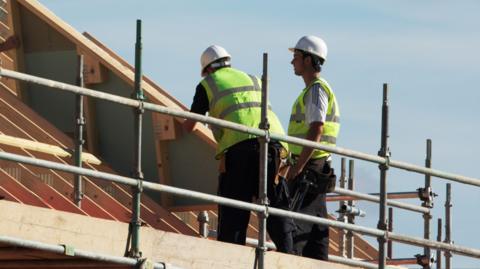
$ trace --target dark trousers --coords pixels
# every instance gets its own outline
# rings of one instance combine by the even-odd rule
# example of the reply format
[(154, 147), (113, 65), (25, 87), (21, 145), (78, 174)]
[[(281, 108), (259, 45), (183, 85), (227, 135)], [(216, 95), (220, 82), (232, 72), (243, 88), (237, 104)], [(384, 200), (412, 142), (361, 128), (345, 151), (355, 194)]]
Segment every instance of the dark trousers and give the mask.
[[(294, 233), (294, 247), (296, 255), (322, 260), (328, 260), (329, 234), (329, 228), (327, 226), (295, 220), (296, 230)], [(328, 217), (326, 202), (326, 194), (318, 194), (316, 195), (307, 193), (298, 211), (298, 212), (314, 216), (326, 218)], [(317, 171), (322, 172), (325, 164), (326, 158), (320, 158), (322, 159), (310, 160), (304, 169), (311, 169)], [(293, 193), (296, 190), (292, 190)]]
[[(226, 171), (219, 176), (219, 195), (225, 197), (247, 202), (251, 202), (254, 198), (258, 197), (259, 179), (259, 146), (256, 139), (250, 139), (239, 143), (229, 148), (225, 157), (225, 163)], [(217, 240), (227, 242), (244, 245), (246, 240), (247, 227), (249, 222), (250, 213), (251, 212), (231, 207), (219, 205), (218, 217)], [(279, 251), (287, 253), (293, 253), (293, 243), (292, 232), (294, 228), (293, 220), (273, 216), (269, 216), (267, 220), (267, 229), (270, 236)], [(273, 181), (277, 170), (276, 163), (279, 144), (273, 142), (269, 145), (268, 166), (268, 186), (267, 193), (270, 200), (275, 199), (272, 197), (273, 189)], [(287, 209), (288, 205), (284, 205), (283, 209)]]

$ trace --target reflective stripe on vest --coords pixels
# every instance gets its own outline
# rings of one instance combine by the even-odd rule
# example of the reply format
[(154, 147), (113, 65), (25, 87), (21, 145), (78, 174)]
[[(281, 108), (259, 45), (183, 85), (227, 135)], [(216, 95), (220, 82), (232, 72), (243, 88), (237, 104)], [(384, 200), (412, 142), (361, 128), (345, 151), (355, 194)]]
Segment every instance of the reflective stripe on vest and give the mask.
[[(322, 135), (320, 139), (320, 142), (326, 142), (332, 144), (336, 144), (336, 137), (327, 135)], [(300, 134), (292, 134), (294, 135), (289, 135), (291, 136), (304, 139), (306, 135)]]
[[(296, 112), (290, 116), (290, 121), (294, 121), (298, 123), (305, 121), (306, 118), (305, 113), (302, 113), (300, 104), (297, 104), (296, 108)], [(339, 123), (340, 121), (340, 117), (335, 114), (335, 110), (336, 104), (332, 105), (332, 109), (331, 113), (326, 115), (326, 121)]]
[[(254, 76), (249, 75), (243, 72), (229, 67), (225, 67), (217, 70), (213, 73), (205, 77), (201, 83), (206, 91), (209, 103), (209, 114), (214, 117), (230, 121), (250, 127), (258, 128), (261, 116), (261, 89), (259, 80)], [(213, 133), (217, 142), (217, 158), (219, 158), (224, 151), (235, 144), (247, 139), (257, 138), (254, 135), (224, 128), (219, 128)], [(281, 135), (285, 133), (280, 122), (269, 106), (268, 117), (270, 125), (270, 131)], [(282, 143), (287, 150), (288, 148), (287, 143)]]
[(217, 102), (221, 98), (234, 93), (250, 91), (261, 91), (261, 89), (258, 83), (257, 78), (251, 75), (248, 75), (252, 81), (254, 85), (252, 86), (248, 86), (236, 87), (228, 89), (223, 91), (219, 91), (218, 87), (215, 82), (212, 76), (206, 76), (205, 80), (212, 91), (213, 97), (209, 105), (210, 107), (214, 107), (214, 106)]
[[(335, 146), (340, 125), (340, 117), (335, 96), (326, 81), (322, 79), (318, 79), (305, 88), (301, 93), (294, 104), (290, 118), (288, 134), (299, 138), (306, 138), (310, 126), (306, 124), (305, 107), (304, 99), (306, 94), (314, 84), (320, 84), (321, 88), (325, 91), (329, 98), (326, 118), (323, 127), (323, 132), (320, 139), (320, 143), (330, 146)], [(319, 150), (314, 150), (312, 157), (313, 159), (328, 156), (330, 153)], [(290, 148), (293, 154), (299, 155), (304, 147), (291, 144)]]
[[(261, 108), (261, 102), (247, 102), (245, 103), (241, 103), (232, 105), (227, 108), (220, 113), (219, 117), (220, 119), (224, 119), (227, 115), (235, 111), (245, 108), (251, 108), (256, 107)], [(271, 106), (268, 106), (268, 109), (271, 110)]]

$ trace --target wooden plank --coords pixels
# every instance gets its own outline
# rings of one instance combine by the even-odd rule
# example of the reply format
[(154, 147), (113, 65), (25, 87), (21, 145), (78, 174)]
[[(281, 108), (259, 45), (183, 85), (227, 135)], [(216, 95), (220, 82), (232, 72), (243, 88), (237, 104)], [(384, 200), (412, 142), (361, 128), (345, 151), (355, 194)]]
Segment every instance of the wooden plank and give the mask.
[[(8, 23), (10, 30), (10, 35), (16, 35), (20, 40), (20, 46), (16, 48), (9, 51), (10, 54), (13, 61), (13, 66), (12, 70), (15, 70), (21, 72), (25, 71), (24, 50), (23, 44), (21, 36), (22, 32), (22, 28), (20, 16), (19, 7), (17, 1), (9, 0), (11, 1), (7, 1), (6, 9), (9, 14), (8, 19)], [(13, 80), (15, 85), (13, 89), (19, 99), (26, 103), (28, 102), (28, 96), (26, 90), (23, 88), (25, 84), (17, 80)]]
[[(57, 146), (26, 139), (0, 134), (0, 144), (4, 144), (7, 145), (21, 148), (25, 149), (49, 154), (54, 155), (65, 158), (72, 158), (72, 154)], [(102, 162), (93, 155), (89, 153), (82, 153), (82, 161), (98, 165)]]
[(155, 139), (161, 141), (175, 140), (177, 137), (177, 133), (178, 133), (177, 129), (178, 127), (176, 125), (173, 117), (167, 115), (156, 113), (152, 113), (152, 121)]
[[(35, 209), (31, 207), (8, 202), (0, 202), (0, 211), (5, 213), (5, 217), (0, 219), (0, 228), (5, 236), (21, 237), (30, 240), (39, 240), (51, 244), (64, 244), (73, 245), (78, 248), (100, 253), (118, 256), (122, 256), (125, 249), (125, 241), (128, 225), (121, 223), (103, 220), (98, 220), (78, 215), (49, 210)], [(251, 268), (255, 253), (255, 249), (250, 247), (242, 246), (165, 232), (143, 227), (140, 232), (142, 236), (141, 248), (143, 256), (154, 260), (172, 264), (179, 267), (197, 269), (230, 269)], [(304, 269), (311, 268), (354, 269), (351, 267), (297, 256), (271, 252), (266, 252), (266, 264), (274, 267)], [(62, 222), (54, 221), (59, 219), (65, 220)], [(24, 218), (27, 214), (30, 218)], [(12, 223), (19, 223), (13, 226)]]
[[(167, 185), (172, 185), (169, 160), (168, 153), (168, 138), (174, 137), (174, 128), (172, 119), (156, 113), (152, 113), (153, 136), (154, 138), (157, 166), (159, 178), (159, 183)], [(161, 205), (167, 208), (173, 204), (173, 196), (166, 193), (161, 193)]]

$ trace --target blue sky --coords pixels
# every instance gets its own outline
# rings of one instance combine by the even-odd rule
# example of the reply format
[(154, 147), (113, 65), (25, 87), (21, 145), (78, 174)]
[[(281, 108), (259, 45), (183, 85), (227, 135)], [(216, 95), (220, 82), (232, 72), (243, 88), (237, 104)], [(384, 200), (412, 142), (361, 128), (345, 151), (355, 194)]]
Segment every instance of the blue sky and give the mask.
[[(380, 133), (382, 83), (387, 82), (390, 86), (390, 147), (393, 159), (423, 165), (425, 157), (425, 139), (433, 139), (433, 166), (438, 169), (479, 178), (476, 168), (480, 147), (477, 141), (480, 92), (480, 21), (479, 17), (480, 1), (312, 1), (140, 1), (40, 0), (44, 5), (78, 30), (89, 32), (127, 60), (133, 63), (135, 35), (135, 19), (143, 19), (143, 72), (189, 107), (199, 78), (199, 58), (202, 51), (211, 44), (223, 45), (233, 56), (232, 61), (234, 66), (253, 74), (261, 75), (263, 52), (269, 52), (270, 102), (286, 127), (292, 103), (304, 85), (302, 80), (294, 75), (290, 63), (292, 54), (286, 49), (294, 45), (301, 36), (311, 34), (320, 36), (326, 40), (329, 48), (329, 55), (322, 74), (332, 86), (341, 108), (342, 128), (338, 146), (375, 154), (379, 149)], [(480, 221), (478, 214), (472, 214), (480, 200), (480, 188), (453, 183), (453, 237), (456, 244), (479, 248), (476, 223)], [(379, 174), (377, 165), (356, 161), (357, 189), (366, 192), (377, 192), (379, 187)], [(392, 169), (389, 175), (388, 189), (392, 191), (412, 191), (422, 186), (424, 176)], [(395, 209), (395, 231), (416, 236), (423, 236), (423, 221), (420, 215)], [(434, 190), (439, 195), (435, 201), (432, 238), (436, 238), (436, 220), (444, 215), (445, 180), (433, 178)], [(360, 207), (367, 211), (367, 217), (356, 222), (361, 225), (376, 226), (378, 215), (377, 204), (359, 203)], [(479, 260), (455, 256), (453, 262), (454, 268), (478, 268)], [(394, 243), (396, 257), (409, 257), (423, 250)], [(330, 213), (337, 209), (333, 203), (328, 205)], [(421, 204), (416, 199), (410, 203)], [(338, 157), (335, 162), (338, 168)]]

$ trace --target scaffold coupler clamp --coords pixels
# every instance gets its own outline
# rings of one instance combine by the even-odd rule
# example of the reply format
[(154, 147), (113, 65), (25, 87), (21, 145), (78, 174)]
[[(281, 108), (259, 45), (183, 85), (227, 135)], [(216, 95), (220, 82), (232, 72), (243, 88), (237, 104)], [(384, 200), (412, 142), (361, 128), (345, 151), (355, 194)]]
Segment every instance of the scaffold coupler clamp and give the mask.
[(262, 252), (266, 252), (268, 251), (268, 247), (266, 246), (262, 246), (264, 247), (257, 245), (256, 250), (256, 252), (255, 250), (257, 256), (261, 254)]
[[(343, 205), (342, 205), (339, 210), (335, 211), (345, 216), (353, 216), (364, 217), (366, 216), (366, 212), (362, 210), (355, 206)], [(353, 225), (354, 222), (352, 222)], [(351, 220), (353, 221), (355, 220)]]
[(64, 247), (64, 254), (67, 256), (75, 256), (75, 249), (74, 247), (70, 245), (65, 244), (60, 246)]
[(385, 162), (381, 164), (379, 164), (379, 168), (383, 170), (388, 170), (390, 167), (390, 161), (391, 153), (388, 148), (385, 151), (383, 148), (378, 152), (378, 156), (384, 158)]
[(137, 183), (136, 187), (135, 187), (138, 192), (141, 193), (143, 192), (143, 176), (140, 176), (137, 181)]
[(433, 208), (433, 199), (438, 195), (434, 193), (431, 187), (426, 187), (428, 188), (418, 188), (417, 190), (419, 198), (423, 203), (422, 205), (429, 208)]
[[(140, 269), (154, 269), (154, 262), (151, 260), (147, 258), (140, 258), (139, 260), (138, 258), (137, 268)], [(165, 265), (164, 268), (167, 268)]]
[(258, 204), (259, 204), (265, 207), (265, 210), (259, 213), (260, 214), (266, 218), (268, 218), (269, 214), (269, 206), (270, 202), (268, 198), (269, 197), (265, 195), (264, 197), (260, 197), (258, 200)]
[(139, 103), (138, 107), (137, 108), (137, 113), (139, 114), (143, 114), (145, 112), (144, 105), (144, 97), (141, 98), (143, 99), (138, 99)]
[(377, 241), (382, 242), (387, 242), (389, 237), (389, 234), (387, 221), (385, 222), (379, 222), (377, 225), (377, 229), (381, 230), (383, 231), (383, 235), (378, 237), (377, 240)]
[(415, 255), (415, 256), (417, 264), (423, 267), (430, 266), (434, 263), (435, 260), (434, 260), (433, 256), (429, 257), (426, 255), (420, 254), (419, 254)]

